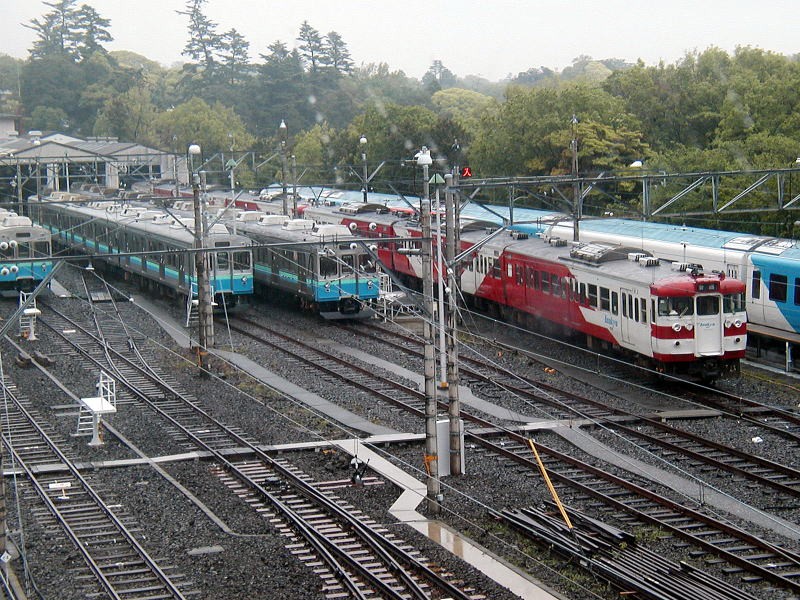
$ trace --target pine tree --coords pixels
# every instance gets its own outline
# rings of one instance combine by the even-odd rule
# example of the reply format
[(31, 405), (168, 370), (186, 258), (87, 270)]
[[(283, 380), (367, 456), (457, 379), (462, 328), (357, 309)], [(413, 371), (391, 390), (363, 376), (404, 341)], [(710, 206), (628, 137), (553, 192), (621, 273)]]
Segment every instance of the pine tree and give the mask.
[(308, 21), (304, 21), (301, 26), (299, 35), (297, 39), (301, 42), (299, 49), (302, 56), (309, 68), (308, 70), (313, 74), (317, 72), (321, 64), (325, 54), (325, 47), (323, 40), (318, 31), (311, 26)]
[(353, 62), (346, 44), (337, 32), (331, 30), (327, 35), (324, 41), (325, 49), (325, 57), (329, 66), (338, 73), (351, 73), (353, 68)]

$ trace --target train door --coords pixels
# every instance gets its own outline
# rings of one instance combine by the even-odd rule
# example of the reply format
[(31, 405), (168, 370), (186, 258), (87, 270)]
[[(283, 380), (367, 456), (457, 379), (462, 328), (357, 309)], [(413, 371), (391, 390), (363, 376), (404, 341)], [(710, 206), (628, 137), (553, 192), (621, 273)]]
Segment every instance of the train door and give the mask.
[(696, 296), (696, 303), (694, 320), (695, 344), (695, 354), (699, 356), (710, 355), (721, 355), (724, 351), (724, 334), (720, 295)]
[(620, 288), (621, 304), (621, 317), (620, 321), (621, 341), (626, 344), (631, 344), (635, 325), (634, 316), (638, 308), (638, 299), (633, 289)]

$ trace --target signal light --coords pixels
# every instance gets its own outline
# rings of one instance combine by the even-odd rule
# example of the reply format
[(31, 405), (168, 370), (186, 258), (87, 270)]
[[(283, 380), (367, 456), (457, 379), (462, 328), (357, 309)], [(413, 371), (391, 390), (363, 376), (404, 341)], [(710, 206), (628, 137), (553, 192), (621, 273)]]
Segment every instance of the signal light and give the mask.
[(471, 167), (467, 166), (461, 168), (460, 173), (460, 177), (463, 178), (469, 178), (473, 175)]

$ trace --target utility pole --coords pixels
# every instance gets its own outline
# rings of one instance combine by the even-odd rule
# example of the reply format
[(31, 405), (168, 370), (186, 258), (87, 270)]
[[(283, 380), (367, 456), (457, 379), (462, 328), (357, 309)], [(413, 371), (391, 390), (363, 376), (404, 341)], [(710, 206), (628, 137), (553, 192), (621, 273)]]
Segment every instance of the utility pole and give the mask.
[(435, 353), (433, 323), (435, 312), (433, 291), (432, 256), (433, 242), (431, 232), (430, 195), (429, 184), (429, 167), (433, 162), (427, 149), (423, 147), (417, 158), (417, 164), (423, 168), (424, 192), (420, 205), (421, 211), (422, 245), (421, 249), (423, 288), (423, 297), (426, 313), (423, 320), (424, 354), (424, 387), (426, 400), (425, 413), (426, 452), (425, 463), (427, 474), (427, 506), (432, 515), (439, 515), (441, 498), (439, 476), (437, 430), (437, 414), (438, 410), (435, 380)]
[(288, 137), (288, 129), (284, 120), (281, 120), (279, 127), (280, 153), (281, 157), (281, 173), (282, 195), (282, 209), (284, 215), (288, 215), (287, 194), (286, 171), (287, 168), (286, 145)]
[[(195, 249), (195, 267), (197, 283), (198, 303), (198, 363), (201, 370), (201, 377), (208, 377), (207, 362), (208, 349), (214, 345), (212, 301), (209, 278), (207, 258), (204, 251), (205, 233), (203, 210), (200, 193), (200, 174), (193, 170), (192, 177), (194, 215)], [(200, 147), (194, 144), (189, 147), (189, 155), (200, 154)]]
[(292, 182), (293, 182), (292, 188), (293, 198), (293, 218), (297, 218), (297, 182), (296, 157), (293, 153), (291, 157)]
[(571, 144), (572, 162), (571, 169), (573, 180), (573, 201), (574, 241), (579, 241), (579, 225), (581, 217), (581, 192), (578, 180), (578, 151), (577, 128), (578, 121), (576, 115), (573, 114), (571, 124), (572, 137)]
[(426, 401), (425, 414), (426, 451), (425, 462), (427, 473), (427, 497), (428, 509), (432, 515), (439, 515), (440, 486), (439, 477), (437, 431), (437, 395), (435, 383), (435, 354), (433, 324), (432, 320), (435, 316), (432, 274), (432, 247), (430, 201), (427, 197), (427, 165), (424, 165), (426, 196), (421, 203), (422, 253), (423, 292), (426, 314), (423, 319), (424, 355), (424, 385)]
[[(448, 282), (445, 292), (448, 297), (448, 317), (447, 358), (448, 404), (449, 432), (450, 468), (451, 475), (462, 475), (463, 449), (461, 442), (462, 428), (460, 413), (458, 358), (457, 329), (458, 314), (457, 305), (459, 284), (458, 277), (458, 266), (453, 263), (458, 245), (459, 233), (458, 217), (455, 199), (455, 194), (452, 189), (453, 181), (453, 175), (448, 173), (445, 178), (446, 230), (446, 257), (445, 264), (449, 265), (446, 270)], [(444, 302), (444, 298), (440, 298), (440, 302)]]

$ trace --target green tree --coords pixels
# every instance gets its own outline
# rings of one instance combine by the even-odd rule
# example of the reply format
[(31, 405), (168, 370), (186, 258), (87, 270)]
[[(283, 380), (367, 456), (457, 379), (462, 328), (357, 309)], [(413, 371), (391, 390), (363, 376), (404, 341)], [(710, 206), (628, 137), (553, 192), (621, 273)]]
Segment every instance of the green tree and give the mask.
[(33, 30), (37, 35), (30, 52), (32, 58), (41, 58), (56, 55), (76, 57), (77, 53), (78, 37), (75, 28), (77, 10), (74, 5), (77, 0), (59, 0), (55, 2), (42, 2), (54, 10), (42, 15), (41, 20), (36, 18), (23, 26)]
[(301, 57), (308, 66), (309, 73), (315, 74), (318, 70), (322, 61), (327, 59), (325, 45), (319, 31), (314, 28), (305, 20), (301, 25), (299, 34), (297, 39), (300, 43), (299, 49)]
[(334, 31), (330, 31), (326, 36), (324, 42), (325, 57), (327, 65), (335, 72), (341, 74), (347, 74), (353, 71), (353, 62), (348, 47), (339, 34)]
[(233, 110), (218, 103), (213, 106), (198, 98), (194, 98), (168, 111), (159, 114), (154, 121), (154, 131), (160, 147), (170, 149), (174, 146), (181, 150), (186, 149), (192, 143), (199, 144), (207, 157), (216, 152), (228, 152), (230, 144), (230, 133), (236, 140), (237, 146), (244, 148), (251, 148), (255, 142), (254, 137), (247, 132), (243, 122)]
[[(485, 176), (522, 176), (569, 173), (571, 169), (570, 143), (574, 135), (578, 140), (579, 165), (581, 172), (586, 173), (624, 167), (633, 160), (646, 158), (650, 150), (641, 135), (637, 119), (625, 112), (623, 102), (592, 85), (572, 85), (559, 89), (509, 87), (507, 100), (484, 114), (469, 151), (470, 164)], [(576, 131), (572, 129), (572, 116), (577, 115)]]
[(189, 38), (183, 50), (184, 55), (195, 61), (196, 65), (196, 72), (202, 73), (205, 80), (213, 79), (216, 69), (216, 56), (221, 51), (222, 37), (216, 32), (217, 24), (209, 19), (203, 12), (203, 7), (207, 0), (187, 0), (184, 11), (175, 11), (181, 15), (188, 17), (189, 21), (187, 27)]
[(244, 82), (248, 75), (248, 56), (249, 44), (241, 34), (234, 29), (232, 29), (222, 35), (220, 46), (221, 53), (220, 57), (225, 69), (227, 84), (234, 85)]
[(113, 41), (113, 38), (108, 30), (110, 24), (110, 20), (102, 17), (95, 9), (90, 6), (83, 4), (76, 12), (74, 17), (76, 44), (76, 49), (81, 59), (86, 59), (97, 52), (107, 54), (106, 50), (101, 43)]

